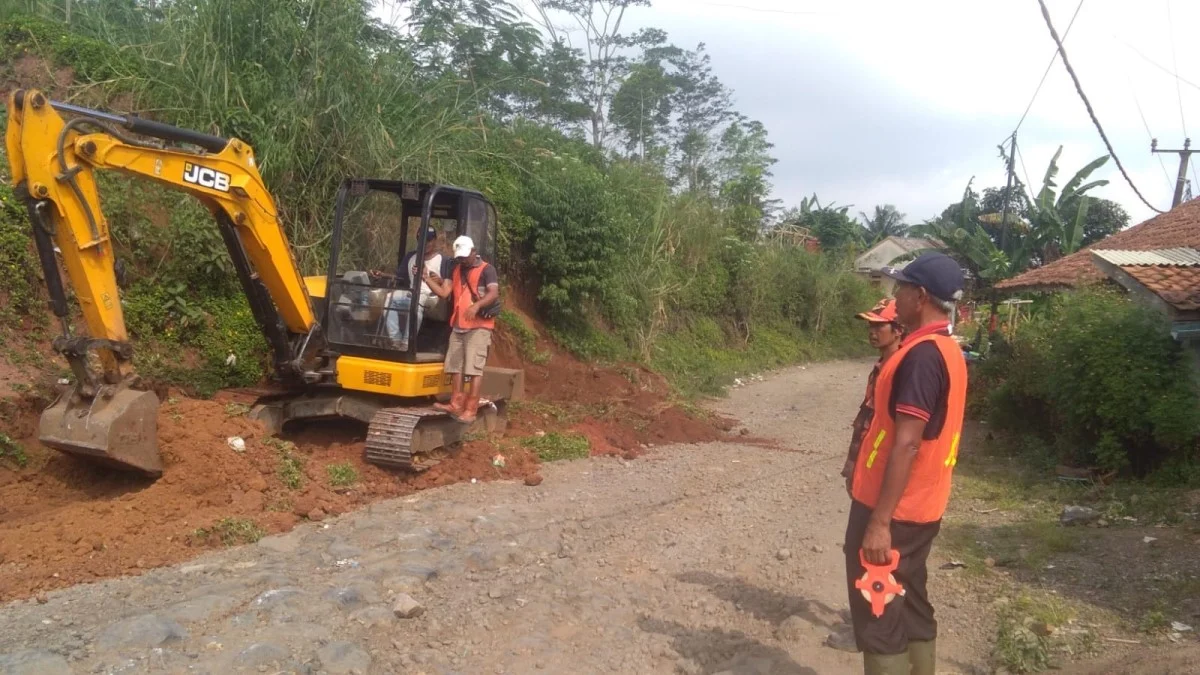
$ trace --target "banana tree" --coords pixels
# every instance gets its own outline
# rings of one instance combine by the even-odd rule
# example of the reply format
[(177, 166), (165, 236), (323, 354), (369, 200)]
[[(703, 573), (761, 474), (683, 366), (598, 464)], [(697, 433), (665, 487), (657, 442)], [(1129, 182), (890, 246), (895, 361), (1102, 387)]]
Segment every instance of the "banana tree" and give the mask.
[[(971, 274), (986, 285), (990, 285), (1011, 275), (1013, 270), (1009, 255), (999, 249), (986, 230), (980, 226), (975, 196), (971, 188), (972, 178), (965, 189), (957, 219), (937, 218), (912, 227), (909, 233), (941, 242), (944, 246), (944, 252), (958, 260)], [(914, 257), (927, 249), (912, 252)]]
[(1061, 145), (1048, 165), (1040, 192), (1030, 205), (1031, 225), (1029, 234), (1031, 250), (1045, 264), (1079, 249), (1083, 238), (1087, 214), (1091, 199), (1086, 193), (1094, 188), (1107, 185), (1110, 181), (1103, 179), (1086, 182), (1089, 176), (1109, 160), (1107, 155), (1095, 159), (1076, 172), (1060, 193), (1056, 192), (1055, 179), (1059, 171), (1058, 160), (1062, 151)]

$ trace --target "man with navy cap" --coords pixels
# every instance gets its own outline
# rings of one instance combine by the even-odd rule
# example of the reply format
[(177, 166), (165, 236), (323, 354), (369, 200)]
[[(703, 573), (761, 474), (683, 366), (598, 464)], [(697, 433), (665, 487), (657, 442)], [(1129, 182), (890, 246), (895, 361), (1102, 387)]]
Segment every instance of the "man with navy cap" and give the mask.
[[(851, 615), (857, 646), (863, 653), (866, 675), (931, 675), (935, 674), (937, 625), (926, 589), (927, 575), (926, 562), (949, 497), (951, 476), (957, 460), (966, 396), (967, 372), (962, 350), (950, 334), (950, 318), (963, 290), (963, 271), (954, 259), (937, 252), (923, 254), (902, 269), (884, 268), (883, 273), (898, 282), (894, 292), (897, 319), (906, 330), (899, 350), (882, 365), (876, 380), (874, 414), (857, 454), (851, 480), (852, 502), (844, 544)], [(893, 579), (902, 592), (889, 584)]]

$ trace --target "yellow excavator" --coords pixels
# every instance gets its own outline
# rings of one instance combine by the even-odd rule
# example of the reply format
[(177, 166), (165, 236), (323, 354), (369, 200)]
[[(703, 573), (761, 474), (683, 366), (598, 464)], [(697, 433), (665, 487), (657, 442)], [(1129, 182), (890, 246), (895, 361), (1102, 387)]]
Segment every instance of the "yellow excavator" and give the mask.
[[(38, 90), (15, 90), (7, 100), (6, 146), (15, 193), (25, 202), (52, 309), (63, 329), (53, 348), (69, 362), (75, 382), (40, 416), (39, 439), (47, 446), (104, 464), (158, 476), (163, 468), (156, 437), (157, 395), (141, 388), (123, 316), (113, 242), (100, 202), (94, 171), (105, 168), (193, 195), (212, 213), (248, 302), (273, 354), (272, 386), (257, 390), (251, 414), (276, 434), (291, 421), (346, 417), (367, 422), (366, 460), (378, 465), (420, 471), (435, 464), (467, 434), (503, 430), (505, 403), (523, 394), (523, 371), (486, 368), (479, 414), (473, 425), (462, 424), (431, 405), (451, 389), (442, 365), (451, 330), (445, 305), (417, 306), (430, 300), (402, 269), (413, 255), (429, 264), (444, 243), (460, 235), (471, 236), (482, 259), (494, 263), (497, 221), (495, 208), (480, 192), (446, 185), (374, 179), (346, 179), (339, 188), (333, 210), (328, 267), (323, 275), (302, 277), (279, 218), (275, 202), (259, 174), (253, 149), (245, 143), (133, 116), (115, 114), (55, 101)], [(70, 310), (59, 263), (61, 257), (87, 333), (71, 334)], [(443, 255), (440, 276), (449, 279), (451, 258)]]

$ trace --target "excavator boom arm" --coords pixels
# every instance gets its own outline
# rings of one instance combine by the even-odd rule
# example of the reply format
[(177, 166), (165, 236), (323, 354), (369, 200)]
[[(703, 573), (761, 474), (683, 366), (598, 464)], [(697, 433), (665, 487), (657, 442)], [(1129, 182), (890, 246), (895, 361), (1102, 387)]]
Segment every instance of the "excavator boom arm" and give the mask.
[[(117, 290), (109, 226), (101, 210), (93, 170), (107, 169), (142, 178), (195, 196), (213, 213), (255, 315), (276, 353), (276, 369), (287, 370), (297, 360), (295, 337), (310, 335), (316, 325), (312, 304), (277, 214), (275, 203), (259, 174), (252, 148), (238, 139), (225, 139), (135, 118), (128, 118), (51, 101), (38, 91), (16, 91), (8, 99), (9, 125), (5, 136), (14, 182), (28, 193), (35, 227), (52, 235), (64, 261), (90, 336), (124, 343), (127, 337)], [(199, 153), (157, 147), (132, 138), (117, 129), (118, 125), (136, 131), (214, 148), (224, 140), (219, 152)], [(67, 122), (59, 113), (60, 109), (77, 115)]]
[[(15, 191), (27, 203), (34, 240), (51, 299), (51, 307), (62, 323), (63, 333), (54, 347), (67, 358), (76, 376), (75, 388), (43, 413), (39, 437), (48, 445), (119, 467), (157, 474), (163, 469), (157, 449), (155, 418), (158, 401), (152, 392), (138, 391), (116, 277), (116, 259), (109, 226), (102, 212), (94, 172), (102, 168), (148, 180), (197, 197), (214, 216), (252, 310), (274, 352), (276, 374), (286, 379), (303, 379), (302, 357), (318, 327), (310, 298), (277, 215), (276, 206), (257, 169), (253, 149), (238, 139), (226, 139), (159, 123), (50, 101), (38, 90), (16, 90), (7, 99), (6, 147)], [(86, 336), (71, 336), (67, 302), (57, 265), (61, 257), (86, 324)], [(199, 146), (208, 152), (189, 152), (142, 141), (128, 132)], [(98, 371), (89, 364), (91, 353), (99, 357)]]

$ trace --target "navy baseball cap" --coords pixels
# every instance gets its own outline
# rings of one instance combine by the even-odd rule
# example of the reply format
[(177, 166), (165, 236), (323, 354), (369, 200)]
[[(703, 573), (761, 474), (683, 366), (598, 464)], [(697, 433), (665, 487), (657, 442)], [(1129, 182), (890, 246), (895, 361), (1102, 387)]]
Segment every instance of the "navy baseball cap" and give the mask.
[(906, 283), (925, 288), (930, 294), (941, 300), (948, 302), (961, 300), (964, 283), (964, 277), (961, 267), (953, 258), (938, 252), (927, 252), (908, 263), (904, 268), (885, 267), (881, 269), (881, 273), (901, 283)]

